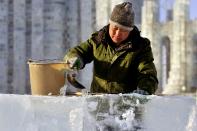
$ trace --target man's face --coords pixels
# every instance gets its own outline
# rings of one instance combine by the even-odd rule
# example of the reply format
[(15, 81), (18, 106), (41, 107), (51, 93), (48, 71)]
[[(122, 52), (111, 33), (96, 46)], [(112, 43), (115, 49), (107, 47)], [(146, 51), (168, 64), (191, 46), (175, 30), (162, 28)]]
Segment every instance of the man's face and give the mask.
[(109, 34), (113, 42), (117, 45), (119, 45), (122, 41), (126, 40), (130, 32), (130, 31), (122, 29), (116, 26), (117, 25), (110, 24), (109, 27)]

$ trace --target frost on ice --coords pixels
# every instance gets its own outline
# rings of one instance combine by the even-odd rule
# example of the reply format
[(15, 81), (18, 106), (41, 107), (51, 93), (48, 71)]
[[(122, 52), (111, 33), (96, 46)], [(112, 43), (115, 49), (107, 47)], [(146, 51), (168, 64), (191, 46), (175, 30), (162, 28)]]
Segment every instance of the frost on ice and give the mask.
[(196, 98), (191, 96), (146, 96), (134, 94), (102, 95), (87, 95), (79, 97), (73, 96), (41, 96), (19, 95), (6, 95), (0, 94), (0, 130), (3, 131), (69, 131), (176, 131), (197, 131), (197, 111)]

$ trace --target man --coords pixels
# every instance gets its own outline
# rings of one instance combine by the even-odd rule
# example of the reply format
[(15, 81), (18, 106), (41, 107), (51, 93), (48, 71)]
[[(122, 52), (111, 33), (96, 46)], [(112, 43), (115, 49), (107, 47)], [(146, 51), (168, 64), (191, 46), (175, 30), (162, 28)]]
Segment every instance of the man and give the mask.
[(68, 51), (64, 58), (65, 61), (70, 64), (70, 68), (74, 68), (81, 69), (88, 63), (93, 62), (93, 78), (90, 91), (94, 93), (133, 93), (131, 92), (147, 95), (152, 94), (156, 91), (158, 83), (156, 70), (153, 61), (153, 56), (150, 44), (150, 41), (146, 38), (142, 38), (139, 31), (135, 25), (134, 27), (134, 12), (132, 8), (132, 4), (128, 2), (124, 2), (115, 6), (110, 17), (109, 24), (101, 29), (100, 31), (94, 33), (88, 40), (73, 48)]

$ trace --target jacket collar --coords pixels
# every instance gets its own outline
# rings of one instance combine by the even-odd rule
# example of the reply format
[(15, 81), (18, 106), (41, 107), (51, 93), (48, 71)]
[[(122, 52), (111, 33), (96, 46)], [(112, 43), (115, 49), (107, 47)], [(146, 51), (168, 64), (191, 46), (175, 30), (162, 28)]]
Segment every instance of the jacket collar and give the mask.
[(118, 52), (123, 50), (132, 49), (132, 42), (131, 45), (129, 41), (128, 43), (120, 45), (120, 46), (115, 48), (115, 51)]

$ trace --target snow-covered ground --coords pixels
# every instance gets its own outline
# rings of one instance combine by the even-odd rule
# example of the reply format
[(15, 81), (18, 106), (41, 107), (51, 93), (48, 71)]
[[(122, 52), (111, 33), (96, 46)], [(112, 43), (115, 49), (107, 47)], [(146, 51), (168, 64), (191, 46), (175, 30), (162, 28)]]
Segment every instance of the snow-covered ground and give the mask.
[(140, 131), (197, 131), (197, 107), (196, 98), (193, 96), (144, 96), (135, 94), (121, 95), (123, 94), (115, 95), (87, 95), (78, 97), (74, 96), (42, 96), (20, 95), (16, 95), (0, 94), (0, 131), (133, 131), (131, 130)]

